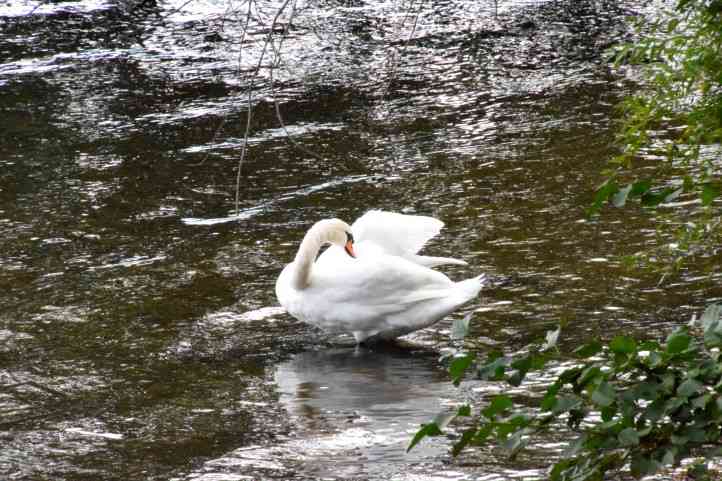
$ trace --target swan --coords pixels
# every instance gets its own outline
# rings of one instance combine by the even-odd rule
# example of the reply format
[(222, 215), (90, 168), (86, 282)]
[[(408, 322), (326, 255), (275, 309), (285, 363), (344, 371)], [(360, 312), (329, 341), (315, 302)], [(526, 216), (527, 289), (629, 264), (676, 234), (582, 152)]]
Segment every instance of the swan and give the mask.
[[(371, 210), (350, 226), (340, 219), (325, 219), (314, 224), (304, 236), (294, 260), (283, 269), (277, 280), (275, 288), (278, 301), (293, 317), (333, 333), (351, 333), (358, 344), (373, 336), (383, 339), (392, 339), (429, 326), (477, 296), (486, 281), (484, 275), (456, 282), (429, 267), (446, 264), (467, 264), (462, 260), (440, 257), (421, 256), (417, 254), (421, 247), (443, 227), (443, 223), (435, 218)], [(329, 248), (319, 256), (320, 248), (330, 244)]]

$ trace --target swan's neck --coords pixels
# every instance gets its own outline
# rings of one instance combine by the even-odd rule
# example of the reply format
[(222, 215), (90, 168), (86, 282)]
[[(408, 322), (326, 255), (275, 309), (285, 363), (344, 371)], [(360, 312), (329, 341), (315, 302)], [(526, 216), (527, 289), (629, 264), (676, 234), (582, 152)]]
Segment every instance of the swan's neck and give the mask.
[(311, 273), (313, 265), (323, 242), (319, 235), (312, 229), (306, 235), (302, 241), (294, 261), (295, 267), (293, 271), (292, 284), (295, 289), (304, 289), (309, 286)]

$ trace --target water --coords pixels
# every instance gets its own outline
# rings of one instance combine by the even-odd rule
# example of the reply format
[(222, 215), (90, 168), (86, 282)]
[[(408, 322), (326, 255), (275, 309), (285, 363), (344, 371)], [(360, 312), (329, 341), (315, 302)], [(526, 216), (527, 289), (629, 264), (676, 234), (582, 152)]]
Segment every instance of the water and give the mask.
[[(648, 7), (634, 2), (499, 1), (497, 17), (492, 2), (338, 2), (299, 4), (289, 38), (279, 45), (282, 62), (270, 75), (271, 49), (254, 77), (266, 34), (258, 22), (249, 25), (245, 50), (239, 50), (245, 4), (214, 0), (183, 2), (66, 1), (0, 1), (0, 470), (4, 479), (233, 480), (262, 479), (477, 480), (539, 477), (553, 445), (509, 463), (500, 452), (481, 448), (452, 460), (446, 438), (427, 440), (408, 455), (404, 450), (415, 429), (442, 409), (482, 398), (500, 387), (472, 380), (453, 388), (438, 357), (448, 341), (452, 318), (472, 312), (472, 334), (479, 348), (518, 348), (563, 320), (569, 323), (561, 344), (618, 332), (660, 335), (721, 295), (719, 259), (702, 259), (659, 287), (659, 274), (625, 269), (617, 259), (658, 242), (657, 227), (666, 220), (631, 208), (606, 212), (598, 221), (583, 214), (612, 149), (614, 105), (636, 86), (601, 60), (605, 46), (630, 35), (622, 18)], [(498, 281), (480, 299), (434, 327), (412, 335), (404, 347), (369, 351), (348, 346), (349, 339), (330, 339), (276, 309), (272, 284), (311, 222), (331, 215), (351, 221), (371, 208), (435, 215), (447, 226), (426, 252), (465, 259), (470, 265), (446, 270), (455, 279), (486, 272)], [(239, 216), (234, 213), (235, 179), (243, 141), (250, 82), (253, 121), (241, 177)], [(269, 2), (257, 15), (267, 23), (281, 3)], [(286, 128), (276, 119), (276, 99)]]

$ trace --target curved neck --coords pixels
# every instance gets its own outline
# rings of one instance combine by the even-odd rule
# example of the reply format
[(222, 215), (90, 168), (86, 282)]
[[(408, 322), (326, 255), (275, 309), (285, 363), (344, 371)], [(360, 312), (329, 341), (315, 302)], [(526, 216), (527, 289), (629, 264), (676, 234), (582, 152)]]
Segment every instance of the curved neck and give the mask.
[(310, 276), (313, 265), (323, 242), (323, 241), (314, 228), (308, 231), (300, 245), (294, 261), (295, 267), (293, 271), (292, 284), (295, 289), (305, 289), (310, 283)]

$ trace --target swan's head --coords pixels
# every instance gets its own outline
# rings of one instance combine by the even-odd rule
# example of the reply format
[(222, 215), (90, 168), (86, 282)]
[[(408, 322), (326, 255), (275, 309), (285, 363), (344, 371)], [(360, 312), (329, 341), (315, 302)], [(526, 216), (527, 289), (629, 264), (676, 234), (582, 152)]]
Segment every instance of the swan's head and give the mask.
[(311, 229), (318, 237), (320, 244), (333, 244), (341, 247), (352, 257), (356, 257), (353, 247), (354, 239), (351, 231), (351, 227), (344, 221), (337, 219), (328, 219), (317, 222)]

